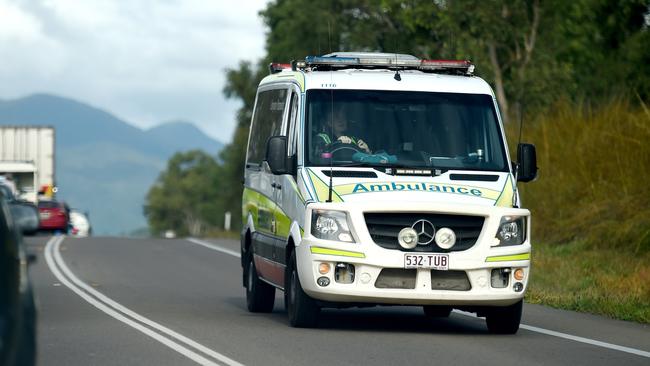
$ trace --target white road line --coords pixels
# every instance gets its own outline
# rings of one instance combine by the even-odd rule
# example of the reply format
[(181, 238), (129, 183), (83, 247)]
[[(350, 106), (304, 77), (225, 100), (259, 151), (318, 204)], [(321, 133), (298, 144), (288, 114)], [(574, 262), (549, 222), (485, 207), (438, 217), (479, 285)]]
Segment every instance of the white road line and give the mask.
[[(118, 320), (151, 337), (179, 353), (202, 365), (218, 366), (218, 364), (158, 333), (136, 322), (136, 320), (172, 337), (204, 353), (230, 366), (243, 366), (243, 365), (188, 338), (136, 313), (112, 300), (89, 286), (77, 278), (69, 269), (60, 255), (59, 248), (65, 237), (54, 237), (48, 241), (45, 250), (45, 258), (50, 269), (59, 281), (89, 303), (105, 313)], [(126, 314), (134, 319), (127, 318)]]
[[(596, 346), (633, 354), (644, 357), (650, 358), (650, 352), (605, 342), (583, 337), (573, 335), (524, 324), (520, 324), (520, 328), (530, 331), (556, 337)], [(454, 313), (470, 317), (477, 318), (476, 314), (458, 310), (453, 310)]]
[(523, 324), (521, 324), (520, 328), (535, 332), (566, 339), (597, 346), (633, 354), (644, 357), (650, 358), (650, 352), (609, 343), (563, 333)]
[[(583, 337), (577, 336), (528, 325), (521, 323), (520, 328), (547, 335), (592, 345), (600, 347), (619, 351), (637, 355), (640, 356), (650, 358), (650, 352), (600, 341)], [(193, 238), (188, 238), (187, 240), (196, 244), (221, 252), (237, 257), (240, 257), (240, 253), (197, 239)], [(476, 318), (476, 314), (455, 310), (454, 311), (455, 313)]]
[(239, 252), (235, 251), (225, 248), (220, 247), (216, 245), (199, 239), (193, 238), (188, 238), (185, 240), (187, 240), (195, 244), (203, 246), (207, 248), (227, 254), (238, 258), (241, 256)]
[(63, 260), (58, 249), (58, 244), (54, 252), (59, 264), (64, 272), (70, 279), (89, 293), (113, 308), (151, 327), (155, 328), (164, 333), (220, 361), (228, 365), (237, 366), (243, 366), (243, 365), (188, 338), (158, 323), (136, 313), (104, 295), (77, 278), (69, 269)]

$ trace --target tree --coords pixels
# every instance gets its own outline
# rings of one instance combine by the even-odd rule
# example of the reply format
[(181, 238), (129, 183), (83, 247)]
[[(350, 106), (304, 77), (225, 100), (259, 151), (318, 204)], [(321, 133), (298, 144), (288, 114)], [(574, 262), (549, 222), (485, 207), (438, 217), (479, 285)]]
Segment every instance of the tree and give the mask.
[(169, 229), (173, 230), (179, 235), (201, 236), (207, 229), (218, 226), (223, 216), (223, 210), (219, 195), (222, 188), (226, 184), (220, 177), (220, 168), (214, 158), (199, 150), (182, 153), (177, 153), (169, 159), (166, 170), (162, 172), (148, 193), (144, 210), (152, 233), (159, 233)]
[(557, 58), (571, 65), (574, 71), (573, 75), (577, 86), (579, 95), (590, 101), (599, 102), (612, 96), (628, 95), (637, 93), (646, 100), (650, 97), (650, 1), (646, 0), (628, 0), (622, 1), (600, 0), (579, 0), (570, 2), (559, 2), (557, 6), (562, 7), (561, 12), (565, 14), (564, 25), (559, 32), (564, 44), (556, 52)]
[(597, 100), (613, 93), (638, 93), (645, 101), (650, 95), (650, 9), (648, 0), (577, 0), (569, 2), (558, 0), (496, 0), (492, 1), (472, 0), (332, 0), (328, 1), (276, 0), (269, 3), (260, 14), (268, 29), (266, 40), (266, 56), (256, 62), (242, 62), (237, 69), (228, 69), (225, 96), (244, 102), (237, 115), (237, 127), (232, 141), (219, 156), (223, 162), (222, 177), (224, 184), (220, 201), (225, 209), (232, 211), (235, 225), (240, 224), (242, 182), (249, 127), (257, 85), (268, 72), (268, 62), (285, 62), (311, 55), (320, 55), (335, 51), (367, 51), (408, 53), (427, 59), (471, 59), (477, 66), (476, 73), (493, 86), (505, 121), (519, 117), (522, 111), (544, 113), (557, 100)]
[(232, 227), (237, 228), (241, 227), (241, 200), (243, 188), (244, 169), (250, 122), (252, 116), (257, 86), (259, 82), (267, 73), (266, 68), (262, 66), (263, 62), (260, 62), (260, 66), (255, 67), (249, 62), (241, 62), (238, 69), (227, 69), (226, 74), (227, 83), (223, 91), (227, 97), (240, 100), (243, 104), (237, 114), (237, 123), (232, 142), (225, 147), (220, 154), (220, 158), (223, 163), (220, 173), (220, 178), (228, 184), (223, 184), (219, 197), (223, 210), (232, 212)]

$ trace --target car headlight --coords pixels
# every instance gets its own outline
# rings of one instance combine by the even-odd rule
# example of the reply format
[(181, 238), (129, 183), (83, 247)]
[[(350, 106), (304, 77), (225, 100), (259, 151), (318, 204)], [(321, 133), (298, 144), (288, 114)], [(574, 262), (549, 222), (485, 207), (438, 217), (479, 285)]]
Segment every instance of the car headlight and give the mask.
[(311, 234), (320, 239), (348, 242), (355, 242), (348, 224), (348, 217), (347, 213), (339, 211), (319, 210), (314, 210), (312, 213)]
[(499, 241), (498, 246), (509, 246), (522, 244), (526, 238), (526, 227), (527, 217), (509, 216), (504, 216), (501, 220), (499, 228), (496, 237)]

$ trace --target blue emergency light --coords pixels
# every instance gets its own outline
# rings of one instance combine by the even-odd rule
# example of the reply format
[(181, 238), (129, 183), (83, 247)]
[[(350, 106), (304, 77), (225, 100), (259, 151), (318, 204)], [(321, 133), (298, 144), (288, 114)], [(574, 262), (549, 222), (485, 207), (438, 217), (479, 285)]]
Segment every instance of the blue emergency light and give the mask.
[(424, 72), (437, 73), (457, 74), (470, 76), (473, 75), (475, 66), (469, 60), (423, 60), (411, 55), (401, 54), (339, 52), (321, 56), (308, 56), (303, 60), (292, 61), (292, 64), (273, 63), (269, 65), (270, 73), (275, 73), (290, 69), (295, 70), (312, 71), (350, 68), (363, 69), (417, 70)]

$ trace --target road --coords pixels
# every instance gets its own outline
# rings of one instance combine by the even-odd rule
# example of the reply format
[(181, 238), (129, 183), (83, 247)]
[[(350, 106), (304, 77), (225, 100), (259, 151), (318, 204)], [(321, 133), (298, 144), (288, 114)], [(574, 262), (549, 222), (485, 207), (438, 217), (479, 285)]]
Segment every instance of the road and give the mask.
[(38, 259), (30, 271), (36, 294), (39, 313), (38, 328), (38, 359), (40, 365), (395, 365), (573, 365), (650, 365), (650, 327), (643, 325), (534, 305), (525, 305), (521, 330), (515, 335), (501, 336), (489, 334), (483, 319), (455, 311), (448, 319), (427, 319), (416, 307), (384, 307), (323, 311), (318, 329), (295, 329), (288, 326), (281, 292), (277, 293), (275, 310), (269, 314), (247, 313), (241, 279), (237, 242), (226, 240), (149, 239), (36, 237), (26, 239), (28, 251), (37, 254)]

